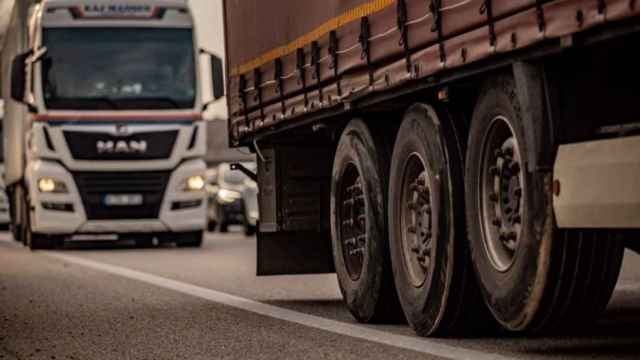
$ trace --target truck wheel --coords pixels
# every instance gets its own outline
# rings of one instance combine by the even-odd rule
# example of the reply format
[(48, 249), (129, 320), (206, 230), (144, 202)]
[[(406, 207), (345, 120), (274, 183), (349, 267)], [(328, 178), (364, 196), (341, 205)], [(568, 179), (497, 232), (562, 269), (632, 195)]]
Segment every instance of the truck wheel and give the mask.
[(26, 199), (23, 208), (25, 212), (23, 217), (24, 221), (23, 227), (22, 238), (25, 246), (26, 246), (31, 250), (41, 250), (52, 249), (56, 246), (56, 241), (52, 238), (50, 238), (45, 235), (37, 233), (32, 232), (31, 227), (31, 215), (29, 209), (29, 203)]
[[(470, 330), (473, 325), (485, 325), (488, 312), (483, 307), (473, 276), (467, 244), (465, 239), (462, 152), (456, 133), (449, 121), (440, 121), (434, 109), (419, 103), (408, 110), (398, 132), (391, 162), (389, 212), (391, 257), (395, 282), (406, 318), (417, 334), (424, 336), (444, 336)], [(474, 324), (466, 320), (468, 316), (475, 316)]]
[(552, 207), (551, 189), (552, 173), (526, 171), (525, 156), (531, 149), (524, 134), (522, 114), (513, 79), (508, 76), (500, 76), (489, 82), (482, 92), (474, 113), (467, 154), (466, 187), (468, 233), (473, 262), (484, 298), (494, 316), (505, 329), (513, 331), (541, 330), (547, 328), (594, 320), (606, 308), (619, 274), (625, 243), (611, 233), (597, 231), (559, 230), (555, 228)]
[(177, 247), (184, 248), (194, 248), (201, 247), (203, 242), (203, 231), (197, 231), (193, 232), (189, 232), (185, 233), (177, 234), (178, 238), (176, 242)]
[(401, 320), (402, 318), (393, 281), (388, 250), (386, 208), (389, 155), (388, 146), (382, 139), (378, 140), (362, 120), (354, 120), (347, 126), (341, 137), (337, 148), (333, 166), (331, 190), (331, 224), (333, 256), (339, 284), (346, 306), (357, 320), (364, 323), (373, 322), (389, 322)]
[(255, 225), (245, 224), (245, 235), (248, 237), (254, 236), (255, 235), (257, 230), (257, 226)]
[(208, 232), (215, 232), (215, 231), (217, 227), (217, 222), (213, 220), (209, 220), (207, 228), (208, 228)]

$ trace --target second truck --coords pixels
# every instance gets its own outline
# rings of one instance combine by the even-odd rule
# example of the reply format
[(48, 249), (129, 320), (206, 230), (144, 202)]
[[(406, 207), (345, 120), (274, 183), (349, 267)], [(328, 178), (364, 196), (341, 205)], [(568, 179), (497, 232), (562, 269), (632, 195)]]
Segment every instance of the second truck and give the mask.
[(378, 322), (405, 319), (419, 335), (442, 336), (500, 328), (513, 332), (533, 332), (591, 323), (604, 311), (616, 285), (625, 247), (638, 248), (640, 221), (640, 116), (638, 84), (640, 53), (631, 50), (640, 39), (640, 3), (627, 0), (355, 0), (297, 1), (225, 0), (230, 143), (253, 148), (258, 158), (260, 221), (258, 240), (258, 273), (266, 275), (335, 271), (347, 307), (359, 322)]
[(29, 7), (17, 2), (3, 52), (3, 92), (7, 97), (6, 115), (4, 120), (6, 185), (12, 210), (12, 228), (14, 237), (33, 249), (53, 247), (63, 241), (92, 239), (113, 240), (130, 238), (148, 245), (155, 237), (161, 241), (175, 241), (180, 246), (200, 246), (205, 226), (206, 197), (204, 188), (206, 129), (201, 114), (204, 107), (201, 89), (200, 57), (211, 57), (215, 97), (222, 97), (223, 87), (221, 59), (197, 49), (192, 17), (186, 0), (168, 0), (152, 1), (47, 0)]

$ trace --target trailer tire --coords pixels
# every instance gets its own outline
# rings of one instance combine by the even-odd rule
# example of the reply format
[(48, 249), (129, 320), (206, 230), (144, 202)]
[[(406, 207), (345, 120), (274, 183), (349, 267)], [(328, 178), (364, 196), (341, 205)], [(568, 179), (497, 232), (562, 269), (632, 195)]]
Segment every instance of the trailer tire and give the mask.
[(331, 189), (331, 226), (333, 255), (338, 281), (346, 306), (357, 320), (364, 323), (381, 322), (397, 322), (403, 320), (393, 280), (389, 254), (387, 224), (387, 193), (389, 162), (389, 144), (383, 137), (377, 136), (362, 120), (352, 120), (342, 134), (337, 147), (333, 167)]
[(620, 270), (624, 247), (623, 238), (610, 231), (582, 230), (557, 230), (553, 217), (551, 186), (552, 174), (527, 168), (525, 159), (530, 146), (525, 135), (522, 113), (513, 78), (507, 75), (500, 75), (490, 80), (482, 91), (475, 110), (470, 131), (466, 163), (466, 188), (468, 236), (474, 266), (485, 301), (496, 319), (506, 330), (518, 332), (565, 328), (594, 321), (605, 308), (611, 296)]
[(467, 244), (465, 240), (462, 150), (458, 136), (449, 119), (440, 119), (432, 107), (417, 103), (408, 110), (398, 132), (391, 163), (389, 207), (390, 241), (394, 277), (402, 307), (409, 323), (416, 333), (422, 336), (445, 336), (470, 332), (479, 328), (490, 327), (492, 321), (482, 302), (473, 276)]

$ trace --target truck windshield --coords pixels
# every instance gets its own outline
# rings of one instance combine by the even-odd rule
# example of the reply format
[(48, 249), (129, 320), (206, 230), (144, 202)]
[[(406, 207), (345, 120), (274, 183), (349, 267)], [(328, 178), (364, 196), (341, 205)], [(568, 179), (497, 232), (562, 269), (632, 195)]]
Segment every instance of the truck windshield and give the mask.
[(48, 50), (42, 62), (43, 92), (46, 107), (50, 109), (91, 110), (126, 109), (149, 109), (190, 108), (194, 106), (196, 92), (195, 65), (192, 31), (183, 29), (158, 29), (136, 28), (126, 29), (104, 28), (50, 28), (43, 32), (43, 44)]

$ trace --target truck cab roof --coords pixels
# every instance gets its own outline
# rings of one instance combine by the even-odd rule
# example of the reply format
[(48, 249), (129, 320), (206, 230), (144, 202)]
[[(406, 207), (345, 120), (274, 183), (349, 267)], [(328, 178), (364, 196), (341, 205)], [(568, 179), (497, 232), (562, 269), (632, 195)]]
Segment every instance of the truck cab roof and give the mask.
[(37, 11), (41, 21), (42, 27), (94, 27), (125, 26), (129, 24), (138, 27), (192, 27), (193, 23), (186, 0), (45, 0)]

